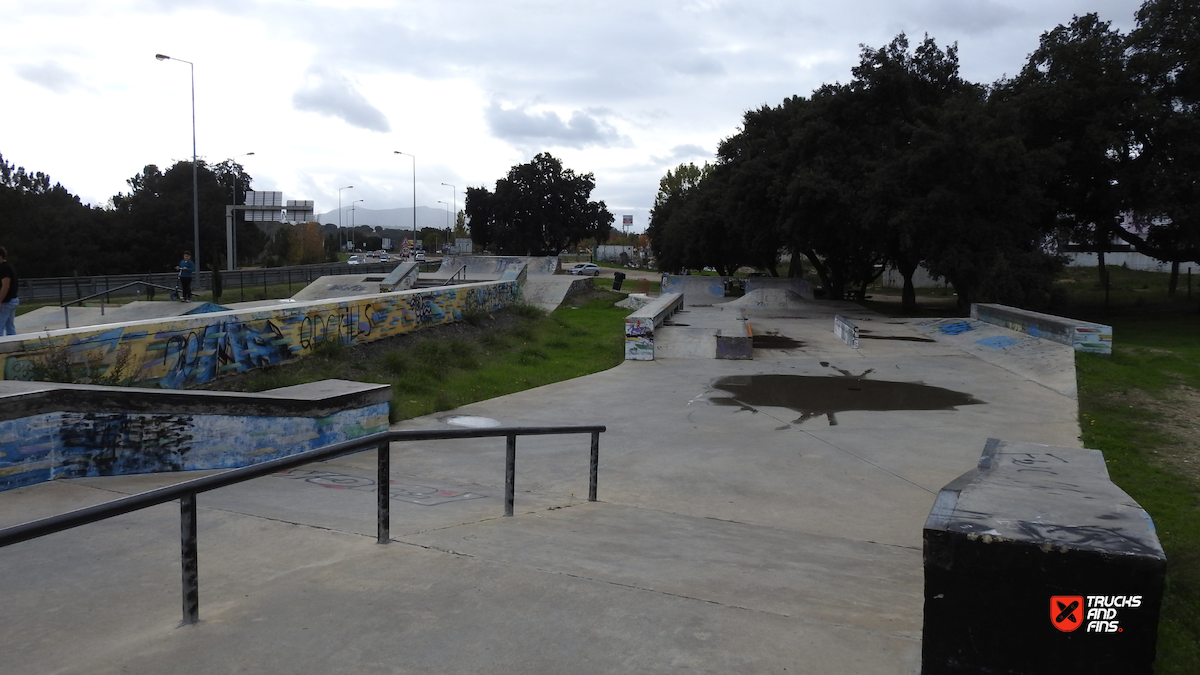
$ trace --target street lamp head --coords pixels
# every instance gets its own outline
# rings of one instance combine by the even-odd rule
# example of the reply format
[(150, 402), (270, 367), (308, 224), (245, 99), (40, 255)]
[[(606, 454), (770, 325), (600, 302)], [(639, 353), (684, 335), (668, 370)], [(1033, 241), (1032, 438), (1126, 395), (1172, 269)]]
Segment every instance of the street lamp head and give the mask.
[(161, 61), (165, 60), (169, 60), (171, 57), (161, 54), (156, 54), (155, 57), (156, 59)]

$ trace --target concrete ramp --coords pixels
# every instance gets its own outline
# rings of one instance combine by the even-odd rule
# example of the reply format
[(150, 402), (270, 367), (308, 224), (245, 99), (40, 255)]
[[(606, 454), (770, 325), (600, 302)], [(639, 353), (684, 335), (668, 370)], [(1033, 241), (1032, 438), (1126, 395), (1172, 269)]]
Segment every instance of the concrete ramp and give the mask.
[(802, 309), (811, 306), (806, 298), (790, 289), (784, 288), (764, 288), (747, 292), (744, 296), (728, 303), (730, 306), (748, 309)]
[(507, 271), (517, 270), (525, 266), (529, 275), (553, 275), (558, 267), (558, 257), (508, 256), (450, 256), (443, 258), (437, 271), (428, 275), (422, 275), (422, 279), (448, 279), (458, 273), (462, 267), (466, 267), (465, 277), (468, 281), (500, 280)]
[(225, 311), (229, 311), (229, 307), (209, 302), (195, 303), (185, 303), (177, 301), (135, 301), (120, 305), (110, 305), (103, 307), (70, 307), (66, 317), (62, 307), (43, 307), (15, 318), (18, 333), (35, 333), (66, 328), (67, 316), (71, 327), (90, 326)]
[(297, 301), (307, 301), (366, 295), (375, 295), (380, 293), (380, 284), (388, 277), (384, 273), (349, 275), (338, 275), (322, 276), (291, 297)]
[(718, 304), (733, 300), (725, 296), (725, 278), (717, 276), (700, 276), (684, 275), (680, 276), (667, 274), (662, 276), (661, 293), (681, 293), (686, 297), (689, 306), (700, 306)]
[(567, 275), (530, 275), (522, 286), (522, 299), (527, 304), (535, 306), (546, 311), (552, 311), (558, 308), (570, 295), (593, 288), (593, 278)]

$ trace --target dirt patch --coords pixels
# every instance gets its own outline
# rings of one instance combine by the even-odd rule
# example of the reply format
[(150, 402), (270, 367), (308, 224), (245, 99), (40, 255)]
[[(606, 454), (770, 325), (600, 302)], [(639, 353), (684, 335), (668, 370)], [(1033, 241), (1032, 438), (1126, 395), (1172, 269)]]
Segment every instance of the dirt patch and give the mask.
[(1154, 420), (1147, 423), (1152, 429), (1172, 440), (1158, 450), (1152, 460), (1185, 476), (1196, 484), (1200, 484), (1200, 391), (1181, 385), (1167, 391), (1159, 398), (1133, 388), (1121, 396), (1121, 401), (1125, 404), (1152, 412)]

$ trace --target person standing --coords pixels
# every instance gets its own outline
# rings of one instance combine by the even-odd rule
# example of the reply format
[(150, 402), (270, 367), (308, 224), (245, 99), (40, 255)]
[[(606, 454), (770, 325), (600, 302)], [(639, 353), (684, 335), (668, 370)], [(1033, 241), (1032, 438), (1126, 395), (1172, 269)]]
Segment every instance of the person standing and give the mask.
[(0, 335), (16, 335), (15, 320), (15, 313), (19, 304), (18, 293), (18, 279), (15, 269), (11, 263), (7, 261), (7, 252), (5, 247), (0, 246)]
[(179, 278), (182, 290), (182, 301), (187, 302), (191, 302), (191, 287), (193, 275), (195, 271), (195, 264), (192, 258), (190, 251), (184, 251), (183, 258), (175, 268), (179, 273)]

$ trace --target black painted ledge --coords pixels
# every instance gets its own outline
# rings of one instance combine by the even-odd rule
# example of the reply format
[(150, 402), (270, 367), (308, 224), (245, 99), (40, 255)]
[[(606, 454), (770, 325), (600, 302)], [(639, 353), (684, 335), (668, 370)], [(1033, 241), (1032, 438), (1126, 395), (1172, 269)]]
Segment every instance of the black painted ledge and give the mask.
[(1152, 672), (1167, 561), (1148, 513), (1110, 480), (1100, 451), (993, 440), (989, 441), (978, 466), (941, 490), (924, 528), (925, 607), (922, 652), (923, 675), (1080, 673), (1129, 675)]

